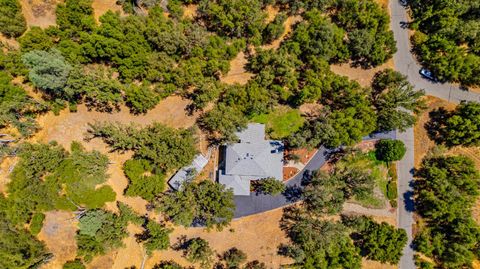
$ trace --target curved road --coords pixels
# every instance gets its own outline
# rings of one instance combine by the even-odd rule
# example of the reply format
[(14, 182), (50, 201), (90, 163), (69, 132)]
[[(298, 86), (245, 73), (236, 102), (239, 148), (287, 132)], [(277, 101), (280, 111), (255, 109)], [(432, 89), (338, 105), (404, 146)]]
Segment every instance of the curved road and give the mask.
[[(236, 207), (234, 218), (238, 218), (282, 207), (295, 202), (298, 201), (298, 194), (302, 187), (302, 180), (305, 174), (311, 171), (317, 170), (325, 164), (328, 153), (332, 151), (320, 146), (319, 149), (304, 168), (286, 183), (289, 195), (280, 194), (275, 196), (269, 195), (251, 193), (251, 196), (234, 196)], [(366, 137), (362, 140), (367, 140), (387, 138), (393, 139), (397, 136), (395, 132), (389, 132), (387, 133), (377, 133)]]
[[(418, 89), (424, 89), (427, 95), (431, 95), (454, 103), (458, 103), (462, 101), (480, 101), (480, 94), (466, 91), (455, 85), (446, 83), (445, 84), (432, 82), (421, 77), (419, 71), (421, 67), (416, 61), (411, 52), (408, 30), (402, 28), (400, 23), (408, 21), (407, 10), (400, 4), (398, 0), (390, 0), (391, 22), (391, 28), (394, 33), (398, 51), (394, 56), (395, 69), (408, 77), (409, 82)], [(414, 136), (413, 129), (411, 128), (402, 133), (397, 133), (397, 138), (403, 141), (407, 148), (406, 156), (399, 162), (397, 167), (399, 184), (398, 183), (399, 202), (397, 223), (399, 227), (407, 230), (408, 239), (408, 243), (404, 250), (399, 266), (400, 269), (412, 269), (416, 268), (414, 262), (414, 252), (411, 246), (413, 236), (412, 231), (412, 225), (414, 224), (413, 215), (414, 210), (412, 197), (413, 193), (412, 184), (413, 180), (414, 158)]]

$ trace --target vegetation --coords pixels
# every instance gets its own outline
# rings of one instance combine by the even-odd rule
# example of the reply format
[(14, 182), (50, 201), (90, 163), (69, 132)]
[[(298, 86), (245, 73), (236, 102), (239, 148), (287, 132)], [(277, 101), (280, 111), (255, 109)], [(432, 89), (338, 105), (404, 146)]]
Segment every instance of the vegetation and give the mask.
[(185, 268), (173, 261), (163, 261), (158, 264), (157, 264), (152, 268), (155, 269), (183, 269)]
[(160, 171), (168, 172), (190, 164), (196, 154), (195, 143), (192, 130), (178, 129), (174, 129), (158, 123), (154, 123), (143, 128), (133, 125), (122, 125), (118, 123), (96, 123), (90, 125), (90, 133), (92, 137), (100, 137), (115, 150), (125, 151), (128, 150), (134, 150), (136, 159), (143, 159), (148, 161), (152, 166)]
[(406, 77), (397, 72), (390, 69), (386, 69), (377, 73), (374, 78), (372, 85), (373, 92), (372, 93), (373, 104), (377, 110), (378, 120), (377, 118), (378, 131), (389, 131), (397, 129), (403, 131), (415, 124), (416, 120), (416, 115), (426, 106), (422, 98), (425, 95), (423, 90), (418, 91), (408, 82)]
[(283, 139), (296, 132), (302, 127), (304, 123), (304, 119), (298, 110), (288, 109), (278, 109), (271, 113), (258, 115), (252, 118), (252, 120), (259, 123), (266, 124), (268, 132), (271, 138), (276, 139)]
[(40, 128), (35, 120), (36, 115), (47, 111), (48, 107), (44, 102), (38, 101), (30, 97), (25, 90), (20, 87), (13, 85), (11, 81), (11, 77), (5, 72), (0, 70), (0, 128), (9, 127), (15, 127), (19, 132), (21, 134), (28, 137)]
[(148, 221), (146, 225), (145, 224), (145, 229), (144, 233), (137, 235), (137, 242), (143, 242), (145, 248), (148, 255), (151, 255), (154, 250), (164, 250), (168, 248), (170, 243), (169, 239), (169, 235), (172, 231), (171, 229), (167, 229), (164, 225), (157, 223), (153, 221)]
[(242, 251), (234, 247), (229, 249), (223, 253), (222, 258), (225, 261), (227, 268), (239, 268), (241, 264), (245, 262), (247, 259), (247, 255)]
[(438, 143), (443, 143), (450, 147), (459, 145), (470, 146), (480, 145), (480, 103), (476, 102), (464, 102), (457, 106), (457, 108), (453, 111), (449, 112), (442, 108), (435, 110), (430, 113), (430, 122), (426, 125), (429, 132), (430, 137)]
[(472, 217), (472, 208), (479, 195), (480, 178), (472, 160), (462, 156), (434, 156), (424, 159), (418, 172), (415, 187), (415, 204), (417, 212), (422, 216), (425, 223), (421, 228), (414, 241), (417, 250), (435, 261), (435, 263), (444, 268), (453, 268), (470, 267), (474, 259), (478, 257), (478, 251), (480, 239), (480, 227)]
[(5, 214), (5, 210), (8, 210), (8, 206), (4, 196), (0, 193), (0, 267), (5, 268), (31, 268), (35, 266), (38, 266), (46, 262), (51, 256), (47, 251), (44, 243), (40, 241), (23, 228), (17, 226), (10, 222), (7, 214)]
[(43, 222), (45, 218), (45, 215), (42, 213), (35, 213), (32, 217), (29, 228), (31, 233), (34, 235), (37, 235), (41, 230), (43, 226)]
[(266, 179), (262, 179), (252, 182), (252, 183), (256, 192), (266, 194), (273, 195), (277, 195), (285, 191), (286, 187), (284, 183), (274, 178), (264, 178)]
[(208, 241), (198, 237), (187, 240), (182, 247), (184, 249), (183, 254), (187, 261), (194, 263), (200, 263), (201, 268), (209, 268), (213, 261), (213, 256), (214, 252), (209, 245)]
[[(164, 175), (160, 174), (158, 175), (154, 173), (154, 170), (150, 162), (144, 159), (132, 159), (125, 162), (124, 166), (124, 170), (125, 174), (129, 180), (129, 185), (125, 192), (126, 195), (131, 196), (139, 196), (148, 201), (153, 201), (156, 196), (161, 193), (165, 190), (165, 179)], [(148, 173), (151, 175), (146, 175)]]
[(105, 182), (107, 178), (106, 172), (108, 163), (107, 157), (95, 151), (89, 152), (84, 151), (80, 144), (73, 142), (71, 148), (71, 153), (66, 152), (63, 148), (55, 144), (24, 144), (19, 148), (18, 153), (20, 160), (10, 175), (11, 181), (8, 185), (8, 194), (6, 214), (11, 221), (16, 224), (28, 223), (31, 218), (32, 214), (54, 209), (75, 210), (79, 207), (92, 208), (100, 208), (107, 202), (115, 200), (115, 193), (109, 186), (95, 187)]
[(226, 190), (224, 185), (213, 182), (209, 180), (205, 180), (198, 183), (188, 182), (183, 185), (179, 191), (166, 193), (160, 197), (157, 204), (159, 210), (165, 214), (168, 218), (176, 224), (182, 225), (188, 227), (192, 225), (203, 225), (209, 228), (215, 227), (220, 229), (229, 224), (234, 215), (235, 205), (233, 199), (233, 192), (230, 190)]
[(118, 205), (120, 212), (118, 215), (99, 209), (87, 211), (79, 220), (79, 229), (76, 236), (77, 244), (78, 248), (77, 252), (77, 256), (82, 258), (85, 262), (91, 261), (94, 256), (104, 254), (109, 250), (123, 246), (123, 239), (128, 236), (127, 225), (130, 222), (137, 224), (141, 224), (144, 220), (133, 214), (131, 209), (125, 205), (119, 203)]
[(26, 31), (27, 27), (26, 22), (21, 10), (21, 6), (19, 0), (0, 0), (0, 32), (7, 37), (11, 38), (12, 37), (18, 37), (22, 35)]
[(84, 269), (86, 268), (82, 261), (80, 259), (76, 259), (74, 260), (68, 261), (63, 265), (63, 269)]
[(405, 154), (406, 150), (406, 148), (403, 142), (399, 140), (383, 139), (379, 141), (378, 141), (375, 146), (376, 148), (376, 152), (375, 150), (377, 160), (381, 160), (387, 162), (398, 161), (402, 159)]
[(363, 216), (359, 217), (352, 216), (354, 217), (344, 217), (342, 221), (347, 226), (353, 229), (355, 231), (350, 235), (354, 241), (355, 245), (361, 249), (363, 255), (369, 259), (379, 261), (383, 263), (398, 264), (402, 255), (402, 252), (407, 242), (407, 235), (405, 230), (401, 229), (397, 229), (393, 226), (383, 222), (379, 224), (374, 221), (371, 218)]
[(409, 2), (409, 6), (411, 7), (414, 21), (410, 27), (416, 30), (412, 40), (416, 52), (422, 64), (432, 71), (440, 80), (446, 80), (455, 82), (459, 82), (466, 85), (480, 85), (480, 78), (478, 75), (480, 72), (480, 42), (478, 38), (478, 21), (480, 18), (478, 11), (478, 5), (473, 1), (463, 1), (456, 3), (443, 2), (438, 0), (432, 1), (428, 1), (415, 0)]

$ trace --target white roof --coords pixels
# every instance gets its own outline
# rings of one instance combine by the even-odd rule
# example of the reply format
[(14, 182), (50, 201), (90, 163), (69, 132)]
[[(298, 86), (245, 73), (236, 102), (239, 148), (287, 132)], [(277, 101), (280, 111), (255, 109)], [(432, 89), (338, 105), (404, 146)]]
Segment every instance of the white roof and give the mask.
[(208, 158), (207, 160), (202, 154), (197, 154), (191, 164), (188, 166), (184, 167), (178, 171), (177, 172), (168, 182), (171, 187), (176, 190), (186, 181), (188, 177), (188, 173), (194, 173), (194, 176), (195, 175), (201, 172), (208, 162)]

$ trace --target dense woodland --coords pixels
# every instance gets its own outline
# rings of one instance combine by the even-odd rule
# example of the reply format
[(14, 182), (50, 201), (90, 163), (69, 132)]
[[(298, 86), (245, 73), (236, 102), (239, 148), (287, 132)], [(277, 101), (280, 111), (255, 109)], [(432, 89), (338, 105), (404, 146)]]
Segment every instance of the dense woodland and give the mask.
[[(91, 0), (67, 0), (56, 8), (57, 25), (44, 29), (26, 26), (18, 0), (0, 0), (0, 31), (5, 37), (18, 39), (21, 49), (0, 48), (0, 128), (15, 128), (20, 140), (34, 135), (39, 127), (35, 120), (38, 114), (65, 109), (75, 112), (80, 103), (100, 112), (111, 113), (126, 105), (134, 115), (146, 113), (166, 97), (175, 93), (191, 100), (187, 113), (202, 112), (196, 125), (207, 134), (212, 145), (236, 140), (235, 133), (252, 121), (266, 121), (271, 137), (283, 140), (289, 148), (351, 146), (372, 132), (408, 129), (416, 122), (416, 114), (424, 108), (423, 92), (414, 90), (405, 77), (391, 69), (378, 72), (369, 88), (331, 72), (329, 64), (349, 62), (362, 68), (371, 68), (386, 62), (396, 50), (387, 12), (373, 0), (213, 0), (170, 0), (166, 11), (154, 0), (119, 0), (126, 15), (108, 11), (95, 22)], [(47, 210), (70, 210), (79, 221), (76, 239), (78, 247), (77, 258), (64, 264), (64, 268), (82, 268), (95, 257), (122, 246), (129, 222), (141, 226), (143, 231), (135, 236), (149, 256), (155, 251), (177, 246), (187, 260), (206, 268), (214, 265), (214, 252), (204, 238), (190, 238), (172, 246), (167, 225), (137, 214), (125, 204), (117, 203), (118, 213), (105, 210), (104, 203), (116, 201), (116, 194), (107, 182), (108, 157), (96, 151), (87, 151), (77, 141), (67, 150), (55, 143), (37, 144), (23, 142), (1, 148), (0, 156), (18, 156), (18, 162), (10, 175), (6, 196), (0, 194), (0, 268), (33, 268), (47, 262), (52, 256), (35, 236), (40, 232)], [(406, 147), (397, 141), (380, 141), (373, 156), (347, 150), (339, 158), (330, 172), (314, 172), (305, 183), (305, 189), (299, 195), (303, 202), (285, 210), (281, 225), (292, 243), (279, 247), (279, 253), (294, 259), (294, 265), (303, 268), (360, 268), (362, 257), (384, 263), (397, 264), (406, 241), (406, 232), (362, 216), (343, 216), (341, 221), (323, 220), (328, 216), (339, 214), (347, 200), (370, 201), (378, 181), (374, 165), (384, 165), (402, 158)], [(194, 225), (223, 229), (231, 222), (235, 208), (232, 192), (214, 181), (188, 182), (177, 191), (166, 191), (166, 177), (192, 161), (196, 153), (197, 129), (174, 129), (158, 123), (143, 126), (99, 122), (91, 125), (86, 139), (101, 138), (114, 151), (132, 151), (134, 156), (123, 167), (129, 183), (123, 194), (143, 198), (169, 222), (188, 227)], [(467, 267), (478, 253), (478, 227), (469, 214), (473, 199), (478, 196), (478, 173), (469, 160), (462, 157), (438, 157), (425, 160), (419, 174), (418, 195), (419, 211), (427, 223), (415, 240), (417, 248), (441, 266), (449, 268)], [(419, 55), (440, 78), (478, 85), (478, 40), (473, 38), (477, 6), (466, 3), (439, 3), (439, 13), (430, 7), (438, 3), (411, 1), (418, 30), (414, 40)], [(432, 137), (448, 146), (479, 144), (479, 108), (477, 103), (466, 103), (440, 117), (432, 117)], [(227, 85), (219, 80), (230, 70), (230, 60), (243, 51), (248, 56), (247, 70), (254, 75), (245, 85)], [(232, 248), (221, 255), (216, 268), (267, 268), (262, 262), (248, 260), (242, 251)], [(301, 19), (275, 50), (261, 48), (282, 36), (287, 16), (300, 15)], [(255, 186), (258, 193), (275, 194), (291, 191), (267, 179)], [(198, 4), (197, 16), (192, 19), (183, 18), (183, 4)], [(297, 108), (306, 103), (319, 104), (315, 115), (301, 115)], [(389, 201), (397, 201), (396, 183), (390, 180), (384, 191)], [(266, 22), (266, 5), (277, 5), (281, 10), (271, 22)], [(439, 29), (432, 29), (431, 23), (444, 14), (450, 14)], [(183, 268), (175, 262), (158, 263), (155, 268)], [(32, 86), (43, 98), (32, 98), (23, 85)], [(441, 59), (437, 44), (445, 45), (448, 62)], [(442, 239), (452, 243), (452, 249), (445, 249)], [(438, 189), (437, 180), (450, 189)], [(294, 122), (289, 128), (281, 122)], [(451, 191), (459, 195), (447, 198)], [(453, 231), (447, 237), (442, 230)]]
[(416, 30), (412, 40), (418, 57), (422, 64), (429, 68), (441, 80), (457, 82), (467, 85), (480, 85), (480, 7), (478, 1), (463, 1), (431, 0), (427, 1), (419, 0), (413, 0), (408, 2), (411, 8), (414, 21), (411, 27)]

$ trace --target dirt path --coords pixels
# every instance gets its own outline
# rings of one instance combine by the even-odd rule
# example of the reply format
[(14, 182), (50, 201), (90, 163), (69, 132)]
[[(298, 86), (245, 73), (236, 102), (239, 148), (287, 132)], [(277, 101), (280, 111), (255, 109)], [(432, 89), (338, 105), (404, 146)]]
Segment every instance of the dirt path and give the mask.
[(253, 74), (248, 72), (245, 70), (245, 66), (248, 62), (248, 60), (244, 52), (240, 52), (230, 63), (230, 69), (228, 73), (224, 76), (220, 78), (221, 81), (227, 84), (233, 84), (237, 83), (241, 85), (245, 85), (253, 76)]

